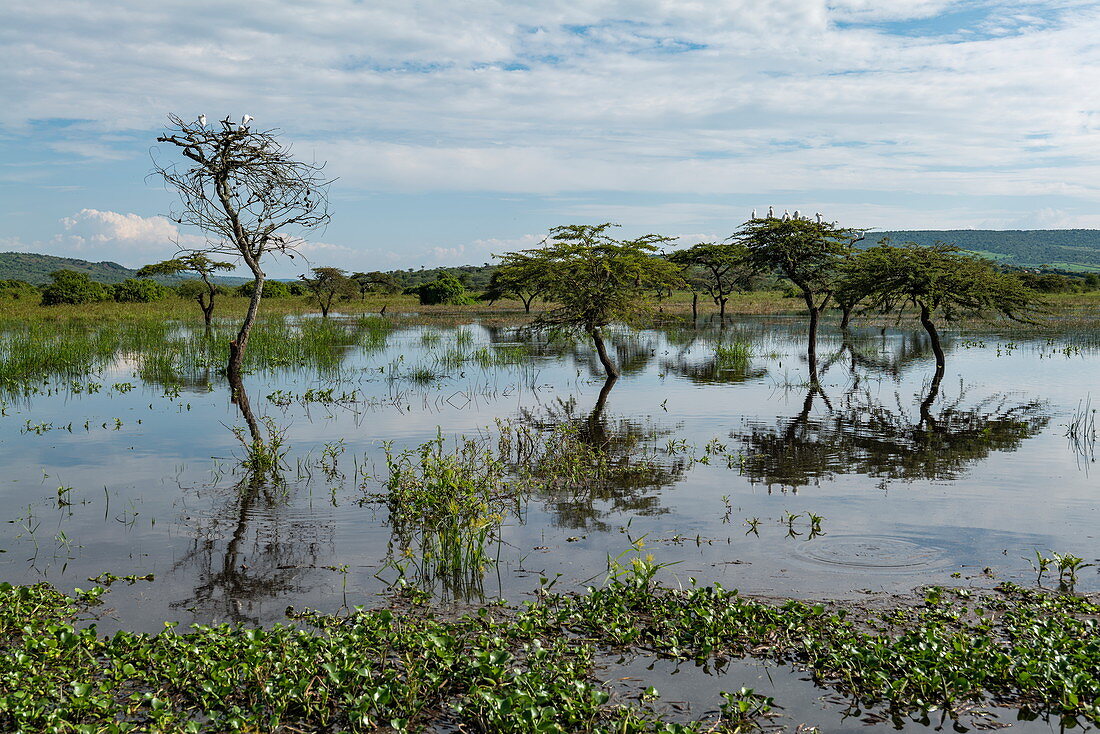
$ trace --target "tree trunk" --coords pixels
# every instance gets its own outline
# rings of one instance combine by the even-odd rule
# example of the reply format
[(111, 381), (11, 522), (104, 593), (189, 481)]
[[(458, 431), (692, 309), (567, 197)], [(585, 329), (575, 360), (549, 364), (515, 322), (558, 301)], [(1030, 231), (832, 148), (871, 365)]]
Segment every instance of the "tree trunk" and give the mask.
[(920, 303), (920, 319), (922, 324), (929, 336), (936, 359), (936, 370), (933, 382), (937, 383), (941, 380), (945, 371), (945, 356), (936, 327), (932, 321), (930, 310), (924, 303)]
[(719, 301), (720, 311), (720, 323), (723, 327), (725, 324), (726, 312), (726, 308), (728, 300), (728, 297), (720, 297)]
[(319, 305), (321, 309), (323, 318), (327, 318), (331, 303), (331, 302), (327, 303), (323, 300), (319, 298)]
[(608, 378), (618, 378), (621, 373), (609, 356), (599, 327), (593, 327), (589, 329), (589, 333), (593, 341), (602, 365)]
[(921, 425), (934, 431), (936, 427), (936, 421), (931, 412), (931, 408), (938, 395), (942, 376), (942, 371), (937, 371), (936, 375), (933, 379), (930, 385), (928, 394), (922, 402), (920, 406)]
[(698, 293), (693, 291), (692, 298), (692, 318), (693, 324), (697, 321), (698, 311)]
[(814, 302), (812, 294), (807, 289), (803, 288), (803, 296), (808, 310), (809, 320), (807, 355), (809, 374), (810, 385), (818, 385), (816, 341), (820, 309)]
[(532, 294), (527, 298), (525, 298), (521, 295), (520, 297), (525, 309), (525, 313), (530, 314), (531, 310), (531, 305), (534, 298), (538, 294)]
[(848, 330), (850, 318), (855, 305), (843, 304), (841, 305), (842, 311), (842, 319), (839, 327), (843, 330)]
[(205, 330), (210, 331), (212, 324), (212, 317), (214, 306), (213, 296), (210, 295), (209, 302), (205, 302), (201, 297), (197, 299), (204, 316)]
[(230, 341), (230, 352), (227, 367), (227, 375), (231, 378), (241, 375), (241, 368), (244, 354), (251, 331), (258, 313), (265, 279), (265, 274), (257, 268), (254, 268), (254, 286), (248, 309), (239, 331), (236, 339)]

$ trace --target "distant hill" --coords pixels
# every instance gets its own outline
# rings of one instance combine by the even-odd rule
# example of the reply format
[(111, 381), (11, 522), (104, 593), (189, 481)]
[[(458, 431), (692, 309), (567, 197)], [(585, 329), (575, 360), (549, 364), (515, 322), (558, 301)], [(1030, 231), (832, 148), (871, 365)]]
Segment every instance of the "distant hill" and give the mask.
[[(78, 259), (31, 253), (15, 252), (0, 253), (0, 280), (11, 279), (26, 281), (36, 285), (41, 285), (50, 282), (49, 273), (61, 269), (67, 269), (87, 273), (93, 281), (110, 284), (119, 283), (127, 279), (136, 277), (136, 271), (110, 261), (94, 262)], [(236, 285), (246, 282), (246, 278), (218, 276), (215, 281), (225, 285)], [(155, 278), (159, 283), (174, 284), (189, 279), (187, 275), (159, 277)]]
[(1063, 230), (948, 230), (898, 231), (868, 232), (866, 243), (875, 244), (883, 237), (889, 237), (894, 244), (913, 242), (922, 245), (929, 245), (939, 241), (945, 242), (1012, 266), (1083, 272), (1100, 272), (1100, 230), (1084, 229)]

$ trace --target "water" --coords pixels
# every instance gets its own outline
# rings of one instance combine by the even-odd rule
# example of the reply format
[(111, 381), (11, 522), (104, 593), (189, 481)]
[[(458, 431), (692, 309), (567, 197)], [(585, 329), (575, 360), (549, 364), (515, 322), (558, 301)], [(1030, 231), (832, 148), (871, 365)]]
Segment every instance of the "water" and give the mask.
[[(611, 559), (651, 553), (668, 582), (720, 583), (748, 594), (811, 599), (885, 597), (928, 584), (989, 586), (1005, 579), (1034, 585), (1034, 553), (1071, 553), (1095, 563), (1100, 519), (1094, 446), (1065, 436), (1086, 395), (1099, 393), (1097, 350), (1074, 347), (1069, 338), (1027, 340), (992, 333), (950, 341), (946, 376), (921, 421), (933, 368), (932, 355), (920, 334), (902, 330), (858, 332), (852, 343), (827, 329), (821, 339), (821, 391), (809, 389), (798, 318), (743, 318), (725, 329), (684, 325), (611, 336), (624, 376), (607, 390), (588, 343), (531, 341), (500, 325), (424, 326), (405, 318), (382, 343), (340, 349), (340, 366), (288, 365), (247, 375), (243, 386), (261, 432), (284, 442), (285, 484), (248, 483), (239, 463), (245, 448), (233, 431), (247, 426), (228, 386), (212, 370), (165, 384), (142, 380), (141, 354), (122, 354), (95, 373), (33, 382), (33, 390), (6, 394), (0, 425), (0, 577), (14, 584), (47, 581), (66, 591), (105, 571), (154, 577), (154, 581), (116, 582), (99, 627), (159, 630), (164, 621), (269, 623), (282, 619), (288, 605), (330, 610), (382, 601), (401, 577), (417, 581), (417, 558), (404, 556), (383, 504), (362, 501), (384, 473), (384, 442), (397, 452), (437, 437), (492, 436), (496, 419), (545, 428), (565, 420), (637, 470), (590, 492), (544, 490), (505, 518), (484, 569), (428, 584), (442, 606), (498, 597), (520, 602), (546, 578), (560, 591), (603, 581)], [(750, 343), (752, 357), (714, 364), (716, 344)], [(1077, 582), (1080, 591), (1100, 590), (1097, 568), (1085, 568)], [(482, 360), (454, 358), (482, 349)]]

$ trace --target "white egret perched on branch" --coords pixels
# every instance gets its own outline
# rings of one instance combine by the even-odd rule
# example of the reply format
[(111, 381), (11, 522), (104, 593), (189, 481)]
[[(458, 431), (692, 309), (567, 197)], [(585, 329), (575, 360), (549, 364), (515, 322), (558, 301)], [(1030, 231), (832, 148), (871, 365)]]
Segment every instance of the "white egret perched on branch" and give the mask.
[(198, 122), (201, 127), (205, 127), (207, 118), (205, 114), (200, 114), (198, 117)]
[(816, 222), (819, 224), (823, 223), (822, 222), (823, 214), (820, 212), (815, 213), (816, 218)]
[(246, 127), (254, 118), (253, 116), (246, 114), (242, 116), (241, 123), (241, 127)]
[(782, 216), (783, 221), (789, 221), (791, 217), (789, 210), (784, 209), (783, 218)]

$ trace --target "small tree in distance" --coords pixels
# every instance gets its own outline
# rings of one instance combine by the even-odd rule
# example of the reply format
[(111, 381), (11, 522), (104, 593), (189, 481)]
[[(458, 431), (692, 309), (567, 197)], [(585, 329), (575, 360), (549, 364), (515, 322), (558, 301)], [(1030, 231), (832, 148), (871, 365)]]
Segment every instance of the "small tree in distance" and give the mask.
[(546, 290), (547, 285), (542, 278), (543, 271), (538, 258), (528, 256), (522, 253), (513, 253), (508, 262), (496, 268), (490, 278), (489, 287), (481, 298), (491, 303), (512, 294), (524, 304), (525, 313), (530, 313), (533, 301)]
[(658, 246), (672, 239), (652, 234), (629, 240), (617, 240), (607, 233), (614, 225), (606, 223), (598, 225), (574, 225), (554, 227), (540, 247), (500, 256), (501, 268), (520, 267), (544, 292), (547, 300), (556, 303), (557, 307), (539, 316), (533, 325), (537, 327), (562, 326), (583, 330), (592, 340), (607, 377), (613, 380), (621, 374), (607, 352), (601, 329), (613, 322), (631, 322), (649, 311), (648, 296), (656, 290), (682, 284), (677, 266), (658, 256)]
[(312, 269), (313, 277), (308, 277), (303, 274), (300, 279), (316, 301), (321, 309), (323, 318), (327, 318), (330, 309), (334, 301), (339, 298), (352, 298), (359, 294), (359, 285), (346, 275), (346, 271), (333, 267), (316, 267)]
[(294, 160), (289, 146), (279, 141), (274, 130), (253, 130), (246, 115), (239, 125), (227, 119), (207, 126), (204, 115), (192, 123), (170, 114), (168, 132), (158, 137), (157, 142), (173, 144), (189, 163), (179, 165), (154, 162), (154, 172), (179, 194), (180, 204), (169, 216), (178, 223), (194, 226), (207, 236), (208, 243), (203, 252), (239, 256), (255, 278), (249, 305), (236, 338), (231, 340), (227, 374), (239, 373), (249, 336), (258, 313), (266, 275), (261, 266), (269, 254), (292, 254), (304, 233), (325, 226), (329, 220), (327, 193), (330, 182), (322, 174), (323, 165)]
[(180, 257), (144, 266), (137, 273), (138, 277), (150, 277), (158, 275), (176, 275), (186, 272), (198, 274), (202, 287), (189, 286), (185, 289), (181, 289), (181, 296), (194, 300), (198, 303), (202, 311), (206, 328), (211, 326), (214, 307), (214, 299), (218, 289), (212, 280), (214, 272), (232, 270), (234, 266), (228, 262), (213, 261), (201, 253), (188, 253)]
[(711, 298), (715, 305), (719, 307), (720, 321), (725, 321), (727, 303), (731, 294), (749, 289), (757, 275), (758, 267), (750, 260), (748, 251), (742, 243), (734, 241), (718, 243), (707, 242), (697, 244), (685, 250), (681, 250), (670, 253), (669, 260), (686, 268), (691, 268), (702, 271), (699, 277), (693, 279)]

